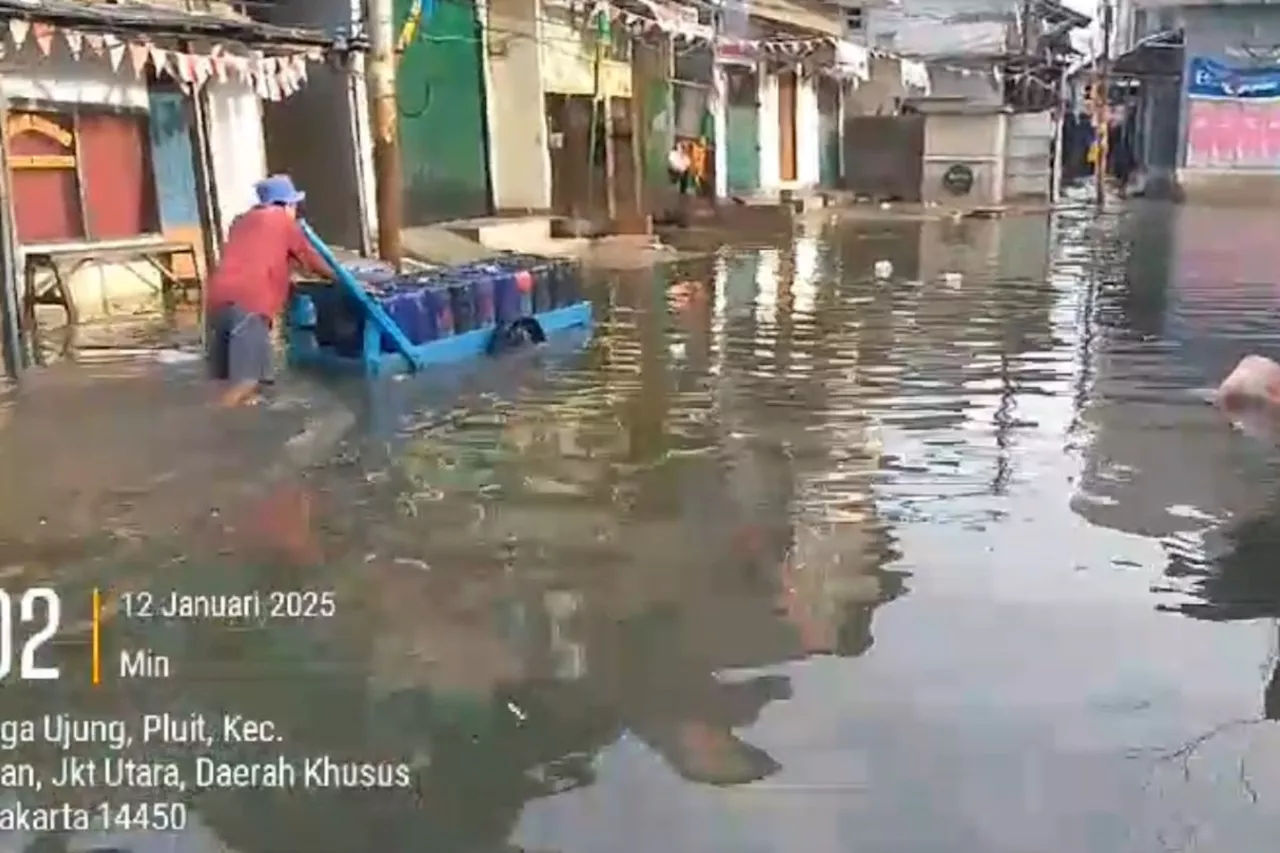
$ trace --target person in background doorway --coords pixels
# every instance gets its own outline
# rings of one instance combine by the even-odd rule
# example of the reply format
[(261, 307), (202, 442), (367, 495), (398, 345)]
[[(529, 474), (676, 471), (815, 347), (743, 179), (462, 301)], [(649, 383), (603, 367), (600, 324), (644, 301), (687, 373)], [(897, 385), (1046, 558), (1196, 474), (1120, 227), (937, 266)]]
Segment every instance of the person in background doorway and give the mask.
[(220, 401), (225, 407), (256, 403), (260, 386), (272, 380), (271, 329), (288, 301), (292, 268), (297, 267), (327, 280), (333, 275), (326, 262), (309, 243), (298, 222), (298, 205), (306, 198), (287, 174), (269, 176), (255, 185), (258, 204), (233, 220), (220, 260), (207, 281), (207, 352), (213, 377), (229, 384)]

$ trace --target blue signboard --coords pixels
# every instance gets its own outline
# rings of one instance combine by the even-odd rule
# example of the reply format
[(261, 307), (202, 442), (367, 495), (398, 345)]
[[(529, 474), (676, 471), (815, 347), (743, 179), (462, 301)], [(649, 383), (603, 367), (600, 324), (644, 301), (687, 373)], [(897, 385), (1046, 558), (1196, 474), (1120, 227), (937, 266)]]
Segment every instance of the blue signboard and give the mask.
[(1254, 68), (1233, 68), (1204, 57), (1193, 57), (1189, 62), (1187, 92), (1190, 97), (1203, 98), (1254, 99), (1280, 99), (1280, 67)]

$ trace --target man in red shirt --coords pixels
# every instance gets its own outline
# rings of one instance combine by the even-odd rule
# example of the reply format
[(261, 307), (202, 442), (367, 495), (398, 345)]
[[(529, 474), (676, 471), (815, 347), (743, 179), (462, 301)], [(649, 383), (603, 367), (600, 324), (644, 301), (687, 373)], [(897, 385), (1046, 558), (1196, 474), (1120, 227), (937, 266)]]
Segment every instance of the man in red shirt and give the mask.
[(267, 176), (254, 187), (260, 204), (236, 218), (230, 227), (220, 261), (206, 282), (208, 320), (207, 351), (213, 376), (230, 384), (222, 399), (222, 405), (235, 406), (256, 402), (259, 386), (272, 378), (271, 328), (288, 301), (292, 268), (296, 266), (327, 279), (333, 275), (327, 264), (306, 239), (297, 220), (297, 209), (306, 194), (296, 189), (289, 175)]

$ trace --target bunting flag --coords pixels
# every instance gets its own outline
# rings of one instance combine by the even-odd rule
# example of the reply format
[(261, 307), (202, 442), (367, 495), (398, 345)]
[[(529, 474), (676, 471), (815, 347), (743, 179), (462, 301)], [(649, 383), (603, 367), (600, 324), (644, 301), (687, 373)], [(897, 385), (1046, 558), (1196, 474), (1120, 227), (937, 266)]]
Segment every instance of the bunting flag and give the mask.
[(133, 71), (136, 77), (141, 77), (146, 66), (149, 54), (149, 45), (145, 43), (139, 43), (129, 42), (127, 47), (130, 58)]
[(30, 30), (30, 24), (28, 21), (14, 18), (9, 20), (9, 27), (10, 37), (13, 43), (15, 50), (21, 50), (25, 43)]
[(209, 56), (211, 75), (211, 79), (215, 79), (219, 83), (224, 84), (228, 82), (228, 76), (229, 68), (224, 51), (221, 45), (214, 45)]
[(111, 67), (113, 72), (118, 72), (123, 60), (127, 46), (122, 42), (113, 34), (104, 34), (103, 40)]
[(253, 85), (253, 78), (250, 60), (246, 57), (236, 55), (227, 57), (226, 62), (233, 69), (237, 82), (248, 85)]
[(0, 57), (20, 49), (29, 41), (35, 41), (41, 56), (52, 56), (55, 41), (64, 42), (71, 59), (106, 58), (113, 72), (119, 72), (127, 55), (135, 77), (144, 78), (149, 62), (157, 75), (167, 75), (176, 80), (184, 91), (191, 92), (211, 81), (222, 83), (237, 82), (249, 86), (263, 100), (279, 101), (300, 91), (308, 79), (308, 62), (324, 61), (325, 55), (322, 49), (311, 47), (303, 51), (271, 56), (255, 50), (248, 56), (229, 53), (223, 45), (215, 44), (205, 53), (187, 53), (159, 47), (144, 38), (129, 38), (109, 33), (57, 26), (43, 21), (34, 22), (13, 18), (8, 20), (8, 40), (0, 40)]
[(149, 49), (150, 58), (155, 71), (158, 75), (169, 73), (169, 51), (152, 45)]
[(62, 31), (69, 51), (73, 59), (79, 59), (82, 51), (84, 34), (81, 31), (73, 29), (65, 29)]
[(44, 23), (33, 23), (31, 29), (36, 43), (42, 55), (47, 57), (51, 53), (54, 37), (56, 30), (52, 25)]
[(212, 58), (204, 55), (198, 55), (193, 58), (194, 62), (195, 82), (197, 86), (202, 86), (214, 75), (213, 63)]
[(194, 57), (190, 55), (186, 54), (175, 53), (173, 56), (174, 66), (178, 79), (185, 84), (192, 84), (195, 80)]

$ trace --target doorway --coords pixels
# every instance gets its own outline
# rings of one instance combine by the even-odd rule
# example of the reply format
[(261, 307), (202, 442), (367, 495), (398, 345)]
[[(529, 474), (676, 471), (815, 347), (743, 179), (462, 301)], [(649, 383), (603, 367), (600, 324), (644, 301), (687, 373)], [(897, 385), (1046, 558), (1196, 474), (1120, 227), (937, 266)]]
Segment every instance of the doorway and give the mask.
[(726, 130), (724, 143), (726, 147), (726, 181), (728, 190), (732, 193), (750, 193), (757, 189), (759, 184), (759, 110), (757, 77), (753, 69), (741, 67), (726, 68)]
[(780, 169), (779, 174), (782, 182), (793, 182), (797, 180), (797, 142), (796, 123), (798, 79), (795, 70), (778, 73), (778, 105)]

